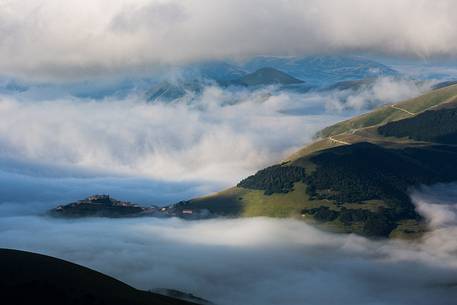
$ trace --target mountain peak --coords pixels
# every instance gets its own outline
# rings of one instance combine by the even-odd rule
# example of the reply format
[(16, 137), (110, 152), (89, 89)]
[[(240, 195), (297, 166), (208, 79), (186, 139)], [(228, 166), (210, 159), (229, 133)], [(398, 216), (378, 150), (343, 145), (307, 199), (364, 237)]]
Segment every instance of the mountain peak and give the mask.
[(246, 75), (238, 80), (240, 84), (248, 86), (267, 85), (288, 85), (304, 83), (304, 81), (298, 79), (293, 77), (286, 73), (274, 68), (270, 67), (264, 67), (259, 69), (252, 73)]

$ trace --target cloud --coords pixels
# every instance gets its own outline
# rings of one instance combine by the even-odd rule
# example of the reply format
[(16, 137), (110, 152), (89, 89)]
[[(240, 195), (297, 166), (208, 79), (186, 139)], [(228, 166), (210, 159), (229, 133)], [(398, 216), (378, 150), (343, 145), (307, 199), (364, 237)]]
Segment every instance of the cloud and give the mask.
[(419, 94), (425, 88), (406, 80), (379, 79), (372, 86), (356, 91), (312, 92), (305, 95), (266, 88), (253, 91), (247, 90), (223, 89), (216, 86), (207, 86), (200, 95), (189, 94), (177, 102), (165, 103), (147, 103), (142, 95), (129, 95), (124, 98), (112, 97), (97, 100), (72, 97), (61, 93), (48, 100), (45, 93), (35, 98), (29, 91), (0, 95), (0, 170), (26, 175), (46, 176), (53, 173), (57, 177), (71, 177), (75, 175), (103, 177), (121, 176), (152, 179), (156, 181), (182, 182), (212, 185), (212, 191), (235, 184), (241, 179), (266, 166), (280, 161), (310, 141), (315, 133), (324, 127), (381, 104)]
[[(353, 304), (426, 305), (430, 304), (447, 305), (453, 304), (457, 295), (457, 266), (455, 234), (457, 230), (456, 218), (445, 226), (436, 226), (419, 241), (372, 241), (352, 235), (336, 235), (320, 231), (300, 221), (262, 218), (238, 219), (220, 219), (201, 221), (184, 221), (177, 219), (103, 219), (61, 220), (35, 216), (6, 216), (2, 214), (0, 224), (0, 246), (40, 252), (59, 257), (91, 267), (120, 279), (138, 288), (149, 289), (160, 287), (172, 288), (190, 292), (222, 305), (243, 304), (294, 304), (326, 305), (348, 303)], [(419, 204), (436, 210), (436, 194), (441, 194), (444, 189), (457, 189), (454, 184), (443, 187), (425, 189), (412, 195)], [(436, 217), (426, 213), (426, 217), (436, 221)], [(446, 204), (456, 205), (454, 200)]]
[(74, 174), (77, 170), (73, 169), (65, 173), (60, 172), (59, 175), (48, 176), (30, 175), (21, 174), (0, 170), (0, 181), (2, 188), (0, 195), (0, 215), (29, 215), (44, 214), (50, 209), (58, 205), (76, 201), (93, 194), (110, 194), (113, 198), (129, 201), (147, 206), (154, 205), (167, 205), (174, 202), (195, 197), (212, 192), (216, 189), (221, 189), (226, 186), (217, 183), (187, 182), (180, 182), (164, 181), (147, 178), (125, 177), (110, 175), (90, 175), (82, 177)]
[(342, 111), (345, 109), (354, 109), (358, 110), (371, 109), (384, 104), (390, 103), (394, 103), (417, 96), (420, 94), (430, 90), (432, 86), (436, 81), (427, 81), (419, 82), (412, 79), (401, 79), (390, 77), (382, 77), (375, 80), (372, 84), (367, 84), (360, 89), (356, 90), (336, 90), (330, 93), (329, 97), (326, 101), (326, 107), (331, 111)]
[[(145, 177), (169, 181), (187, 181), (194, 180), (233, 183), (263, 166), (280, 160), (311, 139), (315, 132), (329, 123), (344, 118), (344, 114), (334, 114), (326, 113), (321, 99), (305, 96), (284, 94), (266, 95), (262, 92), (244, 92), (226, 91), (216, 87), (208, 87), (202, 96), (189, 105), (185, 103), (147, 103), (140, 97), (133, 96), (122, 99), (97, 100), (70, 98), (42, 101), (24, 100), (14, 95), (3, 96), (0, 101), (0, 141), (2, 148), (0, 155), (5, 158), (64, 166), (73, 166), (93, 171), (101, 171), (130, 176)], [(288, 115), (280, 112), (291, 107), (305, 109), (319, 107), (320, 111), (314, 114)], [(235, 100), (240, 102), (230, 106)]]
[[(454, 185), (434, 186), (412, 194), (419, 209), (429, 220), (432, 230), (420, 241), (372, 241), (352, 235), (334, 235), (320, 231), (299, 221), (261, 218), (245, 219), (222, 219), (188, 222), (177, 219), (54, 219), (42, 216), (46, 210), (58, 204), (79, 199), (93, 193), (109, 193), (118, 198), (148, 204), (173, 202), (220, 189), (264, 166), (273, 163), (310, 140), (315, 131), (324, 126), (370, 107), (374, 101), (362, 90), (348, 95), (361, 95), (361, 103), (351, 103), (338, 110), (328, 108), (326, 102), (334, 93), (293, 94), (265, 89), (252, 92), (224, 90), (217, 87), (207, 87), (201, 96), (191, 102), (165, 103), (147, 103), (140, 96), (114, 97), (98, 100), (61, 96), (33, 99), (26, 93), (2, 95), (0, 99), (0, 197), (0, 246), (44, 253), (85, 265), (118, 278), (138, 288), (147, 289), (163, 287), (188, 291), (222, 305), (243, 304), (330, 304), (451, 305), (457, 296), (456, 217)], [(382, 103), (396, 95), (416, 94), (415, 87), (396, 85), (380, 80), (376, 88), (390, 88), (389, 95), (377, 95), (376, 103)]]
[(0, 69), (3, 73), (28, 78), (61, 80), (141, 70), (145, 72), (156, 65), (219, 58), (242, 58), (260, 54), (279, 55), (294, 55), (333, 52), (369, 52), (420, 57), (455, 56), (457, 52), (457, 36), (453, 13), (457, 8), (455, 1), (384, 0), (380, 1), (346, 0), (336, 2), (328, 0), (294, 0), (290, 1), (254, 0), (248, 3), (240, 0), (198, 1), (180, 1), (114, 0), (78, 1), (26, 0), (22, 1), (3, 1), (0, 5)]
[[(122, 98), (112, 97), (98, 100), (78, 98), (52, 91), (52, 99), (46, 93), (36, 94), (36, 89), (32, 88), (24, 92), (0, 95), (0, 184), (4, 186), (0, 196), (0, 210), (9, 215), (26, 215), (37, 212), (42, 213), (58, 204), (74, 201), (96, 193), (107, 193), (116, 198), (144, 204), (168, 204), (221, 190), (232, 185), (261, 168), (279, 161), (310, 140), (313, 134), (322, 127), (345, 117), (343, 113), (331, 114), (326, 112), (321, 98), (286, 94), (269, 95), (262, 90), (256, 92), (223, 90), (217, 87), (207, 87), (199, 98), (188, 104), (184, 101), (176, 103), (147, 103), (142, 95), (133, 95)], [(302, 114), (292, 115), (280, 112), (292, 108), (302, 110)], [(317, 108), (314, 112), (306, 110)]]
[[(395, 84), (381, 79), (372, 87), (357, 91), (339, 92), (315, 92), (304, 94), (275, 91), (274, 86), (253, 91), (225, 89), (215, 86), (207, 86), (200, 95), (189, 94), (178, 101), (170, 103), (147, 103), (143, 95), (132, 93), (122, 98), (113, 96), (102, 99), (79, 98), (53, 90), (48, 95), (46, 87), (31, 87), (25, 91), (0, 94), (0, 184), (4, 186), (0, 196), (0, 210), (9, 215), (26, 215), (37, 212), (42, 213), (58, 204), (74, 201), (96, 193), (107, 193), (116, 198), (144, 204), (162, 205), (192, 198), (221, 190), (234, 185), (243, 178), (266, 166), (279, 162), (310, 141), (316, 132), (326, 126), (391, 100), (393, 96), (415, 96), (423, 88), (399, 81)], [(389, 91), (389, 95), (375, 95), (378, 87)]]

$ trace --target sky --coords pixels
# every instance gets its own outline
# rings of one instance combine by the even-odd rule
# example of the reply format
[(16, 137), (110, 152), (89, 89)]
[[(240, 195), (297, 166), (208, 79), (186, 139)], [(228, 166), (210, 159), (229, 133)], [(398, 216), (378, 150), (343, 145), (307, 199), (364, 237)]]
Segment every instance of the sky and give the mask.
[[(0, 246), (39, 252), (69, 260), (104, 272), (141, 289), (170, 288), (191, 292), (221, 305), (243, 304), (262, 305), (307, 303), (312, 305), (351, 304), (370, 305), (451, 304), (456, 297), (457, 244), (454, 237), (457, 230), (456, 184), (436, 185), (412, 190), (411, 196), (419, 212), (427, 219), (430, 230), (422, 239), (414, 242), (369, 240), (355, 235), (335, 235), (320, 231), (300, 221), (262, 218), (242, 219), (218, 219), (190, 222), (177, 219), (90, 219), (66, 220), (49, 218), (46, 213), (50, 208), (104, 192), (117, 199), (148, 205), (166, 205), (228, 188), (260, 169), (279, 162), (311, 141), (320, 129), (387, 103), (393, 103), (425, 93), (439, 80), (457, 79), (457, 28), (455, 24), (456, 1), (396, 0), (369, 1), (361, 0), (180, 0), (20, 0), (0, 0)], [(173, 76), (173, 67), (214, 60), (242, 62), (254, 56), (303, 56), (325, 54), (371, 58), (399, 71), (401, 76), (381, 76), (359, 90), (314, 90), (303, 92), (280, 90), (275, 86), (250, 89), (219, 86), (213, 82), (205, 83), (199, 94), (188, 92), (180, 100), (169, 103), (148, 101), (145, 92), (164, 75)]]
[(0, 6), (0, 72), (26, 79), (59, 81), (144, 71), (162, 64), (190, 62), (200, 60), (233, 58), (240, 59), (255, 55), (297, 55), (331, 53), (349, 53), (360, 52), (417, 58), (423, 60), (439, 57), (455, 57), (457, 53), (457, 33), (454, 13), (457, 9), (457, 3), (452, 0), (431, 1), (423, 0), (384, 0), (380, 1), (346, 0), (337, 1), (325, 0), (219, 0), (180, 1), (170, 0), (70, 0), (64, 2), (52, 0), (26, 0), (22, 1), (2, 0)]

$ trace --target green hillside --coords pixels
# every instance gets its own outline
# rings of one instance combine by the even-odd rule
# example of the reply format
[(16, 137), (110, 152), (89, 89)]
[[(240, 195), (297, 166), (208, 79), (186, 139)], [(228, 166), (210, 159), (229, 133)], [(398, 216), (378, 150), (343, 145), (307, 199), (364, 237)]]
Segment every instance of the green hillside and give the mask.
[(457, 124), (455, 123), (457, 120), (457, 108), (444, 108), (433, 111), (427, 111), (413, 117), (399, 121), (391, 122), (378, 128), (379, 133), (388, 137), (408, 137), (415, 140), (421, 141), (451, 144), (457, 144)]
[(332, 126), (319, 133), (321, 138), (300, 150), (282, 163), (266, 168), (243, 180), (234, 188), (212, 195), (180, 203), (177, 207), (183, 209), (207, 209), (215, 215), (252, 217), (257, 216), (288, 217), (298, 218), (337, 232), (351, 232), (372, 237), (416, 237), (425, 230), (424, 220), (415, 210), (409, 196), (409, 189), (424, 184), (457, 181), (457, 147), (454, 142), (457, 129), (457, 84), (432, 91), (414, 99), (383, 107), (372, 112)]
[(404, 119), (444, 103), (453, 102), (457, 102), (457, 85), (453, 85), (434, 90), (421, 96), (392, 105), (387, 105), (369, 113), (354, 118), (331, 126), (324, 129), (319, 133), (319, 137), (326, 137), (333, 136), (348, 132), (352, 132), (355, 130), (372, 126), (384, 124), (392, 121)]
[(186, 305), (197, 304), (150, 292), (138, 290), (115, 279), (87, 268), (59, 259), (29, 252), (7, 249), (0, 249), (0, 281), (1, 303), (6, 305), (47, 304), (63, 304), (86, 305), (106, 304), (115, 305)]

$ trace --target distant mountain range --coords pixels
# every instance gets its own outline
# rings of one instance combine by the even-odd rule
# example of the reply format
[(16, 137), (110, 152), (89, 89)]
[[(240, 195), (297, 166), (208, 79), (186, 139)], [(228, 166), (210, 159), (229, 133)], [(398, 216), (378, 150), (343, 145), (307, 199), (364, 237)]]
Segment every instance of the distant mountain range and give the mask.
[(8, 305), (53, 304), (96, 305), (100, 304), (119, 305), (184, 305), (209, 304), (209, 302), (193, 295), (172, 290), (161, 289), (161, 293), (138, 290), (113, 278), (85, 267), (52, 257), (29, 252), (7, 249), (0, 249), (0, 291), (2, 304)]
[(410, 188), (442, 182), (457, 181), (457, 85), (449, 85), (429, 92), (421, 96), (392, 105), (387, 105), (368, 113), (326, 128), (319, 133), (316, 141), (297, 152), (281, 163), (264, 169), (243, 180), (236, 186), (216, 194), (178, 203), (174, 208), (196, 211), (203, 209), (208, 210), (214, 215), (237, 217), (261, 216), (298, 218), (336, 232), (350, 232), (372, 237), (419, 237), (426, 228), (423, 218), (417, 213), (409, 195)]
[[(360, 57), (338, 56), (281, 57), (271, 57), (264, 56), (255, 58), (243, 63), (225, 62), (217, 61), (200, 63), (182, 67), (178, 70), (179, 77), (164, 80), (152, 86), (146, 93), (147, 99), (151, 101), (172, 101), (187, 95), (199, 95), (207, 85), (215, 85), (223, 87), (238, 86), (253, 88), (276, 85), (277, 90), (291, 90), (297, 92), (306, 92), (313, 89), (319, 89), (340, 90), (339, 82), (363, 82), (367, 80), (374, 80), (379, 77), (384, 76), (398, 77), (400, 73), (380, 63)], [(350, 83), (346, 83), (346, 90), (350, 84)]]
[(391, 68), (378, 62), (361, 57), (355, 56), (325, 55), (320, 56), (294, 57), (282, 57), (262, 56), (253, 58), (242, 66), (249, 71), (253, 71), (263, 67), (271, 67), (285, 72), (311, 85), (319, 87), (324, 87), (340, 81), (353, 80), (358, 80), (383, 76), (399, 76), (398, 72)]
[(436, 84), (431, 88), (433, 89), (438, 89), (442, 88), (456, 84), (457, 84), (457, 80), (450, 80), (452, 81), (448, 81), (440, 82)]
[(254, 72), (247, 74), (240, 78), (231, 81), (230, 84), (237, 84), (247, 86), (253, 86), (276, 85), (286, 85), (301, 84), (305, 81), (300, 80), (274, 68), (268, 67), (264, 67), (259, 69)]
[(168, 102), (176, 100), (181, 98), (187, 95), (191, 96), (200, 94), (203, 90), (206, 85), (212, 84), (207, 82), (201, 81), (172, 81), (174, 82), (164, 80), (154, 85), (146, 91), (145, 95), (148, 101), (159, 101)]
[(276, 69), (268, 67), (265, 67), (250, 73), (245, 74), (239, 78), (227, 80), (220, 80), (203, 78), (197, 79), (183, 79), (171, 81), (163, 81), (153, 86), (146, 92), (146, 96), (149, 101), (162, 101), (169, 102), (187, 96), (191, 98), (200, 94), (201, 94), (206, 86), (219, 86), (223, 88), (230, 87), (236, 87), (238, 86), (253, 89), (266, 86), (276, 86), (280, 89), (290, 89), (298, 85), (303, 92), (309, 90), (309, 86), (303, 84), (304, 82)]

